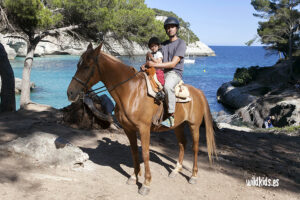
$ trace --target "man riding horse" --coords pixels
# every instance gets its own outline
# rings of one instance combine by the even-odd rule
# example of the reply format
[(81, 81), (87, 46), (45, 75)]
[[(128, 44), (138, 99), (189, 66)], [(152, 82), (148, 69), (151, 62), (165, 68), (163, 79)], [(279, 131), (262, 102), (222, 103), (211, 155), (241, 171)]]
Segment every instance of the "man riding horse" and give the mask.
[[(168, 97), (169, 113), (175, 117), (174, 125), (169, 128), (165, 126), (153, 127), (152, 118), (160, 107), (155, 102), (147, 93), (147, 83), (144, 75), (112, 56), (102, 51), (102, 43), (95, 50), (91, 43), (82, 55), (78, 63), (76, 72), (71, 81), (67, 91), (68, 99), (72, 102), (79, 100), (86, 93), (90, 93), (90, 88), (101, 80), (116, 103), (115, 110), (115, 116), (121, 125), (129, 140), (132, 154), (134, 171), (127, 181), (128, 184), (136, 185), (142, 172), (140, 164), (137, 139), (140, 138), (142, 149), (142, 156), (144, 163), (144, 180), (142, 186), (139, 190), (139, 194), (146, 195), (150, 192), (150, 188), (152, 177), (150, 169), (150, 135), (151, 131), (161, 132), (173, 129), (178, 141), (179, 149), (178, 160), (176, 166), (169, 175), (174, 178), (182, 169), (184, 155), (186, 144), (186, 140), (184, 132), (185, 125), (189, 126), (193, 143), (193, 166), (191, 175), (188, 182), (193, 185), (197, 182), (198, 166), (199, 138), (199, 130), (203, 120), (205, 121), (206, 140), (208, 157), (211, 163), (216, 152), (216, 147), (212, 119), (207, 99), (202, 91), (190, 85), (184, 84), (189, 90), (191, 101), (184, 103), (177, 103), (174, 113), (174, 106), (175, 108), (173, 89), (177, 82), (181, 79), (183, 68), (183, 61), (185, 49), (185, 43), (176, 36), (179, 25), (178, 20), (174, 18), (168, 18), (165, 23), (166, 32), (170, 39), (164, 43), (163, 49), (165, 62), (161, 64), (155, 64), (147, 61), (146, 65), (165, 69), (167, 73), (166, 84), (167, 86), (165, 90)], [(180, 50), (172, 52), (177, 46)]]
[(179, 28), (179, 21), (174, 17), (169, 17), (164, 21), (164, 26), (167, 36), (168, 34), (169, 39), (162, 43), (162, 47), (163, 61), (162, 63), (156, 63), (152, 61), (147, 61), (145, 65), (142, 66), (141, 70), (145, 70), (145, 66), (151, 67), (160, 68), (164, 69), (165, 75), (165, 80), (164, 91), (166, 95), (166, 102), (168, 106), (168, 118), (161, 123), (163, 126), (170, 127), (174, 126), (174, 115), (176, 102), (175, 91), (175, 86), (179, 83), (182, 78), (183, 71), (184, 67), (184, 57), (186, 49), (186, 45), (184, 41), (178, 37), (177, 33)]

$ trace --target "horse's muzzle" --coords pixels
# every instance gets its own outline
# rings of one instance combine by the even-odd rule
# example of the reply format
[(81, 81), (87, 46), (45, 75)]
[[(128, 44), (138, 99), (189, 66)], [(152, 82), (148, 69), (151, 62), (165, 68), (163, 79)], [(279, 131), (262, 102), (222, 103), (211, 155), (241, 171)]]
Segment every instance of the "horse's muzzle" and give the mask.
[(77, 93), (76, 91), (76, 93), (71, 90), (68, 90), (67, 92), (68, 100), (71, 102), (75, 102), (79, 99), (80, 95), (79, 94), (81, 93)]

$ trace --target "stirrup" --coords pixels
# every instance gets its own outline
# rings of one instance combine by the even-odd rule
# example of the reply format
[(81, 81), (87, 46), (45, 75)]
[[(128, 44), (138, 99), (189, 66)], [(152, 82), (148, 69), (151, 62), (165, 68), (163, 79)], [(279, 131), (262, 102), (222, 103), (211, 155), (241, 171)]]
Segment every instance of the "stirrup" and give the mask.
[(174, 126), (174, 116), (171, 116), (169, 117), (162, 122), (161, 125), (168, 127), (170, 127)]
[(156, 93), (155, 100), (159, 101), (163, 101), (165, 98), (165, 93), (162, 91), (160, 91)]

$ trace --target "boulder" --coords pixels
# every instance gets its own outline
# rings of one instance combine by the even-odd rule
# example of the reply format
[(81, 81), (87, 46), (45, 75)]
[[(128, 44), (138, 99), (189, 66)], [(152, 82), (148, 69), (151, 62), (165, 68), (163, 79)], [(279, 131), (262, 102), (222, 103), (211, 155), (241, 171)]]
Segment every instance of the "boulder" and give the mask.
[(88, 154), (84, 153), (81, 149), (73, 145), (65, 139), (52, 134), (47, 133), (43, 132), (37, 132), (24, 138), (18, 138), (10, 142), (0, 146), (1, 149), (23, 156), (30, 158), (39, 165), (47, 166), (66, 167), (73, 167), (84, 166), (84, 164), (89, 158)]
[[(15, 78), (15, 92), (16, 94), (20, 94), (21, 93), (22, 83), (22, 79), (18, 78)], [(30, 82), (30, 88), (31, 90), (35, 88), (36, 86), (34, 82)]]
[(270, 116), (273, 116), (272, 123), (275, 127), (294, 126), (300, 126), (300, 89), (295, 88), (291, 87), (290, 89), (280, 90), (282, 91), (276, 90), (274, 91), (257, 99), (257, 100), (246, 106), (237, 110), (236, 112), (244, 121), (252, 124), (258, 127), (263, 127), (265, 119)]
[[(18, 78), (15, 78), (15, 92), (16, 94), (20, 94), (21, 93), (22, 83), (22, 79)], [(30, 82), (30, 88), (31, 90), (35, 88), (36, 87), (34, 82)], [(2, 82), (1, 81), (1, 76), (0, 79), (0, 94), (1, 92), (1, 86)]]
[(233, 115), (231, 115), (222, 110), (218, 112), (213, 112), (212, 114), (213, 120), (217, 123), (224, 123), (231, 124), (232, 122), (235, 118), (235, 116)]
[(260, 86), (259, 84), (255, 84), (248, 87), (236, 87), (232, 85), (232, 82), (228, 82), (223, 84), (222, 85), (217, 91), (217, 101), (232, 109), (238, 109), (243, 107), (249, 104), (253, 101), (257, 99), (259, 97), (252, 96), (254, 95), (249, 94), (249, 90), (252, 90), (256, 88), (259, 88)]

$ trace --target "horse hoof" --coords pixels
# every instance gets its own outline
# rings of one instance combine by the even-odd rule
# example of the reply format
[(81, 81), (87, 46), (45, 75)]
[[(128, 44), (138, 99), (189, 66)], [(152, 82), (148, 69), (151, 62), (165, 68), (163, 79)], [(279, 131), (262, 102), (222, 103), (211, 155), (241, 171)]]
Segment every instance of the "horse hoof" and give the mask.
[(177, 176), (178, 172), (174, 171), (173, 171), (169, 174), (169, 178), (175, 178)]
[(128, 179), (126, 183), (129, 185), (135, 185), (137, 181), (135, 178), (131, 177), (129, 178)]
[(189, 180), (189, 184), (196, 184), (197, 182), (197, 177), (193, 177), (193, 175)]
[(150, 191), (150, 187), (148, 186), (143, 185), (139, 190), (139, 194), (144, 195), (142, 196), (148, 195)]

